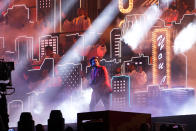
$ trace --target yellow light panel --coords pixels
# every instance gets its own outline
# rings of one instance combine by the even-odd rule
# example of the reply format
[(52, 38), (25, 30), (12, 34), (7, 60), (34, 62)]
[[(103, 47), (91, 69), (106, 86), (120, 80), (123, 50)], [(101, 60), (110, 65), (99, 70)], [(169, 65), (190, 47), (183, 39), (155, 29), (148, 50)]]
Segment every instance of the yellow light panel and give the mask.
[(170, 30), (167, 28), (162, 28), (158, 29), (155, 29), (152, 33), (152, 55), (153, 63), (152, 68), (153, 80), (153, 84), (159, 84), (157, 79), (158, 77), (158, 67), (157, 69), (158, 64), (156, 63), (158, 63), (158, 59), (157, 59), (158, 57), (157, 47), (158, 49), (157, 44), (156, 38), (157, 40), (157, 34), (160, 33), (165, 32), (166, 36), (166, 71), (167, 83), (168, 87), (170, 87), (171, 81), (171, 67), (170, 63), (171, 59), (170, 57), (171, 53), (170, 36)]

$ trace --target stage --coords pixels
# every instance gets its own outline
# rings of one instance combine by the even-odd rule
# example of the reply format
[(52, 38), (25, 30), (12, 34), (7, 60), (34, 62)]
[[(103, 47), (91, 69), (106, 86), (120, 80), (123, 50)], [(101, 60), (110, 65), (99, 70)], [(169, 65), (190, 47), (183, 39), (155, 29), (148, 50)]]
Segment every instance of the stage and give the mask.
[[(182, 117), (193, 117), (196, 112), (195, 90), (196, 86), (196, 67), (195, 63), (196, 53), (195, 54), (196, 46), (196, 4), (195, 0), (186, 1), (172, 0), (165, 1), (161, 0), (96, 0), (96, 3), (91, 0), (36, 0), (32, 1), (18, 0), (1, 0), (0, 5), (0, 102), (1, 107), (0, 114), (5, 124), (5, 128), (12, 127), (16, 127), (22, 112), (30, 112), (35, 123), (46, 125), (51, 110), (60, 110), (65, 119), (65, 123), (77, 123), (77, 113), (88, 112), (93, 110), (98, 111), (111, 110), (116, 111), (142, 113), (151, 114), (152, 121), (151, 126), (160, 126), (159, 122), (171, 122), (188, 125), (187, 130), (193, 128), (191, 122), (185, 120), (181, 121)], [(168, 121), (166, 116), (171, 116), (174, 121)], [(98, 63), (93, 66), (93, 62)], [(98, 61), (91, 61), (95, 59)]]

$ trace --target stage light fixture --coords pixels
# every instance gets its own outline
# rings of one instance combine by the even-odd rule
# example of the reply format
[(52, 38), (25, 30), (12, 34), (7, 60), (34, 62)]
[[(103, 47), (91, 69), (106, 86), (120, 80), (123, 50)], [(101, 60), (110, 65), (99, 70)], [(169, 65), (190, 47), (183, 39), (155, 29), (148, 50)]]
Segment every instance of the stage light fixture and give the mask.
[(60, 110), (52, 110), (50, 114), (50, 118), (48, 120), (48, 131), (64, 131), (64, 119)]
[(34, 119), (33, 121), (32, 116), (30, 112), (23, 112), (22, 114), (21, 112), (20, 120), (18, 122), (18, 131), (34, 131)]

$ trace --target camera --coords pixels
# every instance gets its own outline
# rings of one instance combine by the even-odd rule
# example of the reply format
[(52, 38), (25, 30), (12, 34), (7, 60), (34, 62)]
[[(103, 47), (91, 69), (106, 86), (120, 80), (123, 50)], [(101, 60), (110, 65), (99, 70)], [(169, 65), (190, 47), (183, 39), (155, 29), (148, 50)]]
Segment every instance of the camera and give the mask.
[(7, 81), (5, 80), (10, 80), (11, 76), (11, 71), (14, 70), (14, 62), (6, 62), (2, 59), (0, 59), (0, 80)]

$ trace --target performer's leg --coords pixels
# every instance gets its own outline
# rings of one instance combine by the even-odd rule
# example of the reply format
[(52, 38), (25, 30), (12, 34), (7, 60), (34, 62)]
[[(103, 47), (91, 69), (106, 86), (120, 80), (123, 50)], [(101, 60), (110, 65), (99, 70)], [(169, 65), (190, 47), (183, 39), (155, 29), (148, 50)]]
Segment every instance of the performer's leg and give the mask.
[(93, 91), (91, 97), (90, 106), (89, 104), (89, 109), (90, 111), (94, 111), (94, 109), (96, 105), (100, 99), (101, 98), (100, 94), (95, 91)]
[(110, 93), (105, 93), (107, 94), (102, 95), (101, 99), (104, 105), (105, 109), (105, 110), (109, 110), (110, 108)]

